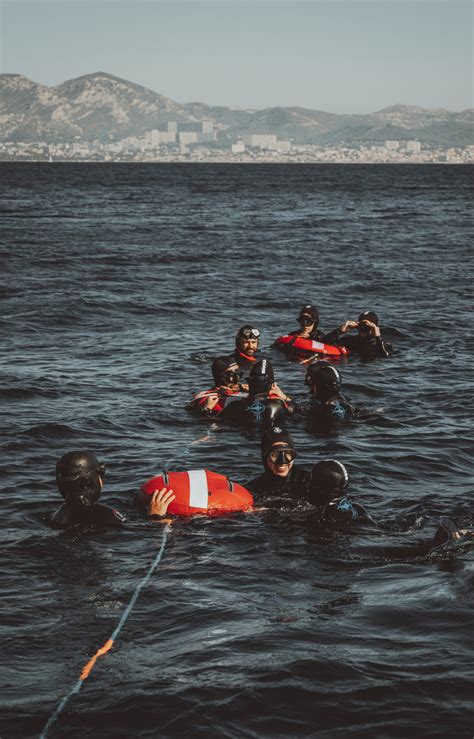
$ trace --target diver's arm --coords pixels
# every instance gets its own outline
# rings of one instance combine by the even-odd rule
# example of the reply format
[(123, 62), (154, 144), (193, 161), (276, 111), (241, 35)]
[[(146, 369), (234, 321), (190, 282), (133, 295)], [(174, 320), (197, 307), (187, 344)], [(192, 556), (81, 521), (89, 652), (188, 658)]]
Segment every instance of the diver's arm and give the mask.
[(368, 524), (378, 526), (377, 522), (373, 519), (363, 506), (359, 503), (354, 502), (346, 496), (330, 499), (324, 506), (322, 510), (322, 520), (344, 526), (359, 526)]
[(350, 331), (357, 328), (359, 324), (355, 321), (350, 320), (346, 320), (344, 323), (324, 336), (323, 342), (327, 344), (334, 344), (337, 340), (341, 338), (341, 335), (345, 334)]
[(378, 354), (378, 356), (383, 356), (387, 357), (393, 355), (393, 349), (391, 343), (384, 341), (380, 335), (376, 339), (376, 343)]
[(91, 513), (91, 520), (93, 524), (106, 527), (117, 528), (122, 528), (127, 518), (117, 510), (101, 504), (94, 504)]
[(220, 398), (218, 390), (217, 388), (214, 390), (203, 391), (197, 394), (187, 406), (190, 410), (195, 411), (203, 415), (211, 416), (217, 414), (222, 409), (219, 403)]

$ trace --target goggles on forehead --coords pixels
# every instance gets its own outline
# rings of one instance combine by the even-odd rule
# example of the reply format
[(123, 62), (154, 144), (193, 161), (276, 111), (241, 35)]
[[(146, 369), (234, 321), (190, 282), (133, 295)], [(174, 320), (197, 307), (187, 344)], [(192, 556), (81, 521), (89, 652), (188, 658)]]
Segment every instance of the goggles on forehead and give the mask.
[(259, 329), (255, 328), (244, 328), (239, 332), (239, 336), (248, 339), (253, 338), (257, 338), (261, 335)]
[(292, 449), (281, 449), (277, 450), (272, 450), (268, 455), (268, 459), (274, 464), (280, 465), (285, 464), (289, 464), (295, 459), (296, 455), (296, 451)]

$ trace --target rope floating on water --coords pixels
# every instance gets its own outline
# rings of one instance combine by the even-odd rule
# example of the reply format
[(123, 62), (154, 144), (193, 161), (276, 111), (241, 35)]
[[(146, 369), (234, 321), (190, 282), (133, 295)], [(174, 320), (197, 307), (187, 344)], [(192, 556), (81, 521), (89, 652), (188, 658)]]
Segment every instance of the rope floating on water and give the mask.
[(50, 717), (43, 730), (40, 739), (45, 739), (50, 729), (57, 720), (71, 697), (79, 692), (84, 682), (89, 676), (96, 663), (99, 658), (107, 653), (112, 648), (129, 616), (133, 609), (142, 590), (148, 583), (154, 571), (160, 562), (162, 558), (167, 541), (170, 528), (167, 524), (164, 527), (163, 539), (157, 554), (145, 576), (138, 585), (135, 590), (116, 627), (110, 637), (105, 643), (86, 664), (83, 668), (80, 677), (66, 696), (62, 699), (54, 713)]

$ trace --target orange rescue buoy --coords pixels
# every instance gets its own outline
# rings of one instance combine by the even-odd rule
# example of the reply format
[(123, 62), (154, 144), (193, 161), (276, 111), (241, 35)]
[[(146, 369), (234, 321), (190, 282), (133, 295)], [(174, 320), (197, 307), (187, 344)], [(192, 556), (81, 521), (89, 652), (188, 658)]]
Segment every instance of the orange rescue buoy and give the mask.
[(230, 480), (224, 475), (207, 470), (192, 470), (179, 472), (167, 472), (152, 478), (143, 484), (139, 490), (146, 495), (151, 496), (155, 490), (160, 490), (164, 487), (172, 489), (176, 497), (170, 504), (167, 513), (181, 515), (193, 515), (197, 514), (214, 515), (221, 515), (232, 512), (245, 511), (253, 508), (254, 503), (252, 494), (241, 485)]
[(281, 336), (274, 341), (274, 347), (283, 351), (301, 351), (320, 354), (324, 356), (337, 357), (348, 356), (349, 350), (343, 346), (336, 346), (325, 344), (321, 342), (310, 339), (306, 339), (292, 335), (286, 336)]

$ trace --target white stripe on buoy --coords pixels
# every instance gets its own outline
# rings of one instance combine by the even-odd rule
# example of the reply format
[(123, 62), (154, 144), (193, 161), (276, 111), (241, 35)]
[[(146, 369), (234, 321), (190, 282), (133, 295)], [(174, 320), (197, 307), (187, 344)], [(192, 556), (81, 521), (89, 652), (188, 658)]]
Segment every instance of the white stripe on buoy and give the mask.
[(188, 472), (190, 489), (189, 504), (192, 507), (208, 509), (208, 489), (206, 471), (204, 470), (192, 470)]
[(312, 348), (317, 351), (324, 351), (324, 344), (316, 341), (312, 340)]

